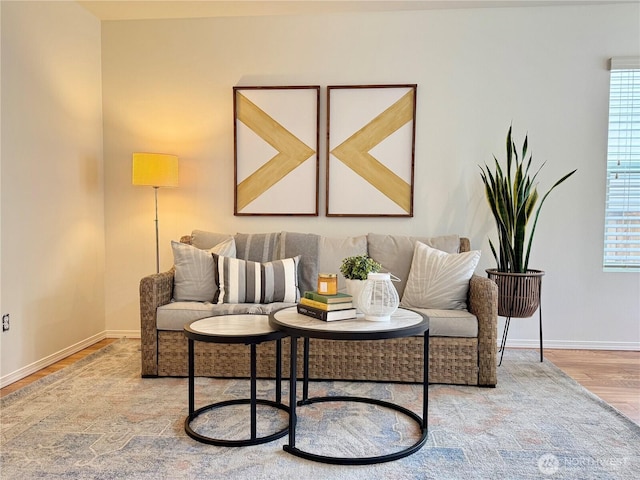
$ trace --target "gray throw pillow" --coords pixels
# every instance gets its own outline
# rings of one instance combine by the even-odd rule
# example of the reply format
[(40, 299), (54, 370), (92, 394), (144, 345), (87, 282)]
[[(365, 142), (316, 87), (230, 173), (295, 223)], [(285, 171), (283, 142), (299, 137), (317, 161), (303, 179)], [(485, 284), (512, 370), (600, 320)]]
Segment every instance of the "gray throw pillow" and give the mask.
[(298, 256), (300, 257), (298, 268), (298, 284), (301, 293), (308, 290), (315, 290), (317, 285), (319, 245), (319, 235), (310, 233), (281, 232), (277, 249), (278, 253), (277, 258), (283, 259)]
[(237, 253), (236, 258), (258, 262), (266, 262), (278, 259), (277, 254), (277, 247), (279, 239), (279, 231), (272, 233), (250, 234), (237, 233), (234, 237), (236, 244)]
[(233, 257), (235, 256), (235, 243), (233, 238), (228, 238), (207, 251), (176, 241), (171, 242), (173, 252), (175, 269), (173, 297), (175, 301), (191, 301), (212, 302), (218, 288), (215, 279), (214, 263), (212, 253)]

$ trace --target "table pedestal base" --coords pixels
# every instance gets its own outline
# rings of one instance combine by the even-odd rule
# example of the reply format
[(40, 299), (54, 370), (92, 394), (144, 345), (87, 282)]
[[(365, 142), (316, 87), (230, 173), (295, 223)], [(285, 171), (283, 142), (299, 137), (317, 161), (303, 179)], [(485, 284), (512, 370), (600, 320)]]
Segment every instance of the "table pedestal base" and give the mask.
[(350, 396), (330, 396), (326, 397), (316, 397), (296, 402), (300, 406), (316, 403), (327, 402), (356, 402), (372, 404), (395, 410), (409, 417), (417, 423), (422, 432), (421, 436), (415, 444), (399, 451), (384, 455), (368, 457), (339, 457), (319, 455), (301, 450), (294, 446), (284, 445), (283, 449), (289, 453), (308, 460), (325, 463), (343, 465), (366, 465), (394, 461), (408, 456), (419, 450), (426, 443), (428, 436), (428, 430), (423, 418), (411, 411), (399, 405), (385, 401), (376, 399)]
[[(284, 450), (293, 455), (310, 460), (325, 463), (343, 465), (367, 465), (398, 460), (414, 453), (424, 446), (428, 437), (428, 390), (429, 330), (425, 329), (423, 337), (423, 394), (422, 417), (410, 410), (399, 405), (378, 399), (349, 396), (329, 396), (308, 398), (309, 362), (309, 337), (304, 337), (303, 370), (303, 398), (298, 402), (297, 397), (297, 335), (291, 335), (290, 359), (290, 386), (289, 399), (290, 403), (289, 428), (289, 443), (283, 446)], [(407, 416), (416, 422), (420, 428), (420, 436), (416, 443), (409, 447), (402, 450), (385, 455), (366, 457), (340, 457), (320, 455), (304, 451), (296, 447), (296, 434), (297, 416), (296, 407), (321, 402), (358, 402), (376, 405), (395, 410)]]
[[(276, 376), (275, 380), (276, 396), (275, 401), (257, 398), (256, 343), (250, 343), (250, 360), (251, 364), (250, 383), (250, 399), (235, 399), (214, 403), (195, 410), (195, 362), (194, 339), (188, 338), (189, 368), (188, 393), (189, 397), (189, 414), (185, 420), (185, 433), (196, 441), (217, 446), (232, 447), (248, 446), (266, 443), (285, 436), (290, 429), (290, 425), (272, 434), (261, 437), (257, 437), (257, 413), (256, 408), (257, 404), (266, 405), (290, 413), (290, 407), (281, 403), (281, 339), (276, 340)], [(191, 422), (204, 412), (228, 406), (246, 404), (250, 405), (250, 418), (251, 430), (249, 439), (231, 440), (214, 438), (200, 434), (191, 428)]]
[[(254, 431), (250, 439), (234, 440), (218, 439), (205, 436), (197, 432), (192, 429), (190, 423), (201, 414), (208, 411), (228, 406), (242, 404), (247, 404), (252, 405), (252, 399), (234, 399), (209, 405), (200, 408), (188, 416), (185, 421), (185, 432), (193, 439), (203, 443), (219, 446), (230, 447), (249, 446), (267, 443), (287, 435), (288, 431), (288, 425), (279, 431), (269, 435), (261, 437), (257, 437)], [(265, 405), (282, 410), (289, 413), (289, 407), (280, 403), (265, 399), (256, 399), (255, 404)]]

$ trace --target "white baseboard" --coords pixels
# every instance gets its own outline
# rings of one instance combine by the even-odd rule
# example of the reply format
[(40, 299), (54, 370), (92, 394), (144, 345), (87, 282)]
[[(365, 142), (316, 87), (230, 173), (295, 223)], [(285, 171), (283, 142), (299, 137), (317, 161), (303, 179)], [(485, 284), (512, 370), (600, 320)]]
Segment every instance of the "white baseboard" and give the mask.
[[(611, 342), (589, 341), (553, 340), (544, 340), (543, 348), (558, 349), (602, 350), (640, 351), (640, 342)], [(108, 330), (106, 333), (107, 338), (141, 338), (141, 334), (140, 330)], [(520, 348), (539, 348), (539, 339), (526, 339), (522, 340), (518, 339), (512, 340), (507, 339), (507, 347)], [(498, 340), (498, 347), (500, 342), (500, 337)]]
[[(633, 351), (640, 351), (640, 343), (636, 342), (611, 342), (589, 341), (552, 340), (551, 340), (543, 340), (543, 348), (556, 349), (569, 349), (592, 350), (610, 350)], [(511, 347), (516, 348), (539, 348), (540, 344), (539, 339), (530, 339), (526, 340), (507, 340), (507, 348)]]
[(140, 330), (106, 330), (106, 338), (141, 338), (141, 334)]
[[(141, 338), (140, 330), (107, 330), (68, 347), (0, 378), (0, 388), (4, 387), (53, 364), (106, 338)], [(577, 341), (545, 340), (543, 344), (543, 348), (556, 349), (614, 350), (633, 351), (640, 351), (640, 342), (611, 342)], [(528, 340), (507, 340), (507, 347), (520, 348), (539, 348), (539, 339), (530, 339)]]
[(104, 331), (77, 343), (48, 356), (38, 361), (24, 367), (14, 372), (8, 374), (0, 378), (0, 388), (4, 387), (30, 375), (59, 361), (92, 345), (106, 338), (108, 334)]

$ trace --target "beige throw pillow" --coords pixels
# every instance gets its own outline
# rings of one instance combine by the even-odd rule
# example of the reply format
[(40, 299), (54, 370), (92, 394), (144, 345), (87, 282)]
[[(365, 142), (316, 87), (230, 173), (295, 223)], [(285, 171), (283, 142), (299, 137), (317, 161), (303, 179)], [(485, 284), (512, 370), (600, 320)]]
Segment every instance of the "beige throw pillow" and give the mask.
[(382, 271), (391, 273), (400, 279), (394, 283), (400, 297), (403, 296), (407, 281), (416, 241), (420, 242), (429, 246), (448, 253), (459, 253), (460, 239), (458, 235), (451, 235), (432, 237), (368, 233), (367, 238), (367, 247), (369, 255), (375, 260), (382, 264)]
[(233, 235), (228, 234), (224, 233), (218, 233), (200, 230), (192, 230), (191, 237), (191, 245), (202, 250), (207, 250), (229, 239), (233, 238)]
[(401, 305), (410, 308), (422, 308), (448, 310), (462, 310), (468, 308), (466, 304), (469, 282), (480, 259), (480, 251), (475, 251), (451, 254), (430, 247), (420, 242), (416, 242), (410, 270)]

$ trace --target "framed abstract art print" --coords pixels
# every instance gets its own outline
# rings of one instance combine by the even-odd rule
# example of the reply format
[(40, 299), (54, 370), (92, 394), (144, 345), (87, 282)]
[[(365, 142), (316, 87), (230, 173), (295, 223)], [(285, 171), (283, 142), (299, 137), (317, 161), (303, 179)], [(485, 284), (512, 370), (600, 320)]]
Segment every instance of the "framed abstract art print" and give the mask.
[(299, 86), (289, 87), (258, 86), (254, 87), (234, 87), (234, 214), (239, 215), (295, 215), (318, 216), (318, 187), (319, 165), (318, 149), (319, 103), (320, 86)]
[(327, 127), (326, 216), (363, 216), (413, 217), (413, 197), (416, 99), (417, 84), (400, 85), (327, 86)]

